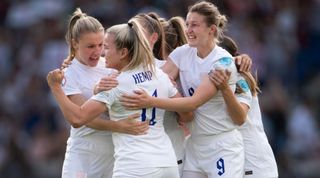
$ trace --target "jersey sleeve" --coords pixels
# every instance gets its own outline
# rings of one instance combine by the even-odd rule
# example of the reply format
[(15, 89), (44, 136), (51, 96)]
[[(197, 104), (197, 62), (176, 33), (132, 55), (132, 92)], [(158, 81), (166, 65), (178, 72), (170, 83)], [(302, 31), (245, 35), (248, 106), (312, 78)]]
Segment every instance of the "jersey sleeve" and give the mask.
[(244, 103), (245, 104), (250, 108), (251, 106), (252, 98), (252, 94), (248, 84), (246, 80), (242, 77), (240, 77), (236, 84), (237, 84), (238, 88), (239, 86), (243, 92), (238, 94), (236, 94), (237, 99), (240, 103)]
[(62, 87), (62, 88), (64, 92), (67, 96), (70, 95), (80, 94), (82, 93), (79, 87), (80, 86), (78, 82), (77, 77), (73, 72), (68, 72), (68, 70), (66, 70), (65, 73), (65, 77), (64, 81), (65, 83)]
[(91, 99), (99, 101), (105, 103), (108, 109), (110, 109), (110, 106), (115, 102), (119, 95), (116, 94), (118, 90), (116, 89), (118, 88), (113, 88), (115, 89), (112, 89), (108, 91), (103, 91), (91, 97)]
[(170, 79), (166, 73), (165, 73), (161, 70), (159, 70), (160, 76), (161, 81), (160, 81), (163, 86), (165, 85), (163, 84), (167, 84), (168, 94), (168, 96), (169, 98), (175, 96), (178, 92), (177, 88), (173, 85)]
[(169, 54), (169, 57), (178, 68), (180, 67), (178, 66), (182, 66), (180, 64), (184, 55), (184, 52), (185, 46), (182, 46), (178, 47)]
[(219, 58), (217, 62), (215, 62), (213, 66), (213, 70), (226, 70), (230, 72), (231, 72), (230, 78), (228, 83), (230, 84), (228, 85), (234, 85), (237, 81), (237, 71), (233, 58), (230, 56), (227, 56)]
[(166, 81), (168, 84), (168, 91), (169, 97), (168, 95), (169, 98), (175, 96), (178, 92), (177, 88), (174, 86), (169, 78), (170, 77), (167, 77), (167, 81)]

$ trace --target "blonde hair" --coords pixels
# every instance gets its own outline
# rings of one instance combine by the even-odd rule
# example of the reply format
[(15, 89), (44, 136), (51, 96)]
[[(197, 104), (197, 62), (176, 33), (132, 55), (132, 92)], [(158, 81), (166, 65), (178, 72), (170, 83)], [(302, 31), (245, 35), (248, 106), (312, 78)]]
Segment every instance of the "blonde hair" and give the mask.
[(168, 55), (176, 48), (185, 44), (187, 44), (187, 38), (185, 32), (186, 27), (185, 26), (185, 22), (183, 18), (179, 16), (175, 16), (166, 21), (165, 19), (162, 19), (161, 22), (164, 32), (165, 36), (165, 51), (166, 55)]
[(217, 43), (218, 43), (220, 38), (223, 36), (223, 32), (225, 29), (227, 24), (227, 20), (226, 16), (221, 14), (218, 9), (215, 5), (209, 2), (203, 1), (201, 1), (189, 7), (189, 13), (194, 12), (192, 13), (197, 13), (205, 17), (205, 21), (208, 27), (212, 25), (215, 25), (217, 30), (215, 34), (214, 35), (216, 44)]
[(132, 70), (136, 68), (141, 66), (145, 69), (150, 69), (153, 73), (155, 69), (154, 59), (151, 48), (146, 37), (145, 37), (140, 25), (135, 19), (132, 19), (126, 24), (115, 25), (111, 27), (106, 30), (106, 33), (115, 35), (114, 36), (114, 42), (116, 46), (116, 49), (119, 50), (125, 48), (128, 50), (129, 63), (126, 67), (121, 70), (125, 71), (128, 70)]
[(80, 8), (77, 8), (69, 20), (67, 32), (65, 36), (66, 42), (68, 43), (69, 47), (69, 53), (68, 60), (72, 60), (75, 56), (75, 52), (76, 52), (73, 46), (72, 40), (74, 40), (78, 42), (82, 34), (90, 32), (97, 33), (103, 31), (104, 31), (104, 29), (102, 25), (98, 20), (93, 17), (89, 16), (85, 13), (82, 12)]

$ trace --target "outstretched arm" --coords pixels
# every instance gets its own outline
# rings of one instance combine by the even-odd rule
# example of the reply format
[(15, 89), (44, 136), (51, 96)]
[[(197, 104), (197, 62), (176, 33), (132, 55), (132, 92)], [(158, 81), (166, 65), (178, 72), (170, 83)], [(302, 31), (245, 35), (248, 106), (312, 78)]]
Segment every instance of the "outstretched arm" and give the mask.
[(135, 95), (123, 95), (121, 99), (122, 105), (130, 109), (136, 109), (152, 107), (156, 107), (171, 111), (184, 112), (193, 111), (213, 97), (217, 92), (217, 90), (213, 83), (209, 80), (208, 76), (205, 76), (198, 87), (195, 91), (192, 97), (175, 98), (166, 99), (153, 97), (149, 95), (145, 92), (141, 90), (135, 91)]
[[(94, 129), (101, 130), (110, 130), (108, 131), (123, 133), (135, 135), (139, 135), (146, 134), (148, 129), (149, 129), (149, 125), (148, 122), (145, 122), (137, 121), (136, 118), (140, 117), (140, 114), (134, 114), (129, 116), (127, 117), (129, 118), (119, 120), (117, 121), (101, 119), (95, 119), (92, 121), (86, 124), (86, 126)], [(94, 90), (94, 94), (98, 93), (102, 91), (106, 91), (111, 89), (117, 86), (118, 84), (117, 78), (116, 78), (119, 74), (119, 72), (113, 72), (113, 73), (100, 79), (99, 83), (95, 86)], [(80, 105), (84, 103), (86, 101), (84, 100), (83, 99), (81, 103), (80, 101)]]
[(138, 121), (135, 119), (140, 118), (141, 115), (137, 113), (138, 114), (134, 114), (127, 117), (129, 118), (118, 120), (119, 121), (107, 120), (99, 119), (95, 119), (88, 124), (85, 125), (88, 126), (88, 127), (99, 130), (108, 130), (114, 132), (124, 133), (134, 135), (140, 135), (147, 134), (147, 132), (149, 128), (149, 122), (144, 122)]
[[(182, 122), (189, 122), (193, 120), (194, 119), (194, 115), (192, 111), (189, 111), (185, 112), (177, 112), (179, 116), (178, 121), (179, 124), (182, 124)], [(182, 98), (182, 95), (178, 92), (175, 96), (171, 97), (174, 98)]]
[[(127, 134), (138, 135), (145, 134), (149, 128), (149, 124), (146, 122), (136, 121), (135, 119), (141, 116), (139, 115), (141, 114), (133, 114), (135, 115), (130, 115), (128, 118), (117, 121), (114, 121), (101, 118), (100, 116), (85, 124), (87, 127), (99, 130), (106, 130), (114, 132), (126, 133)], [(68, 97), (71, 101), (79, 106), (80, 106), (86, 102), (86, 98), (79, 94), (75, 94), (77, 95), (69, 95)], [(72, 123), (68, 120), (70, 124)]]

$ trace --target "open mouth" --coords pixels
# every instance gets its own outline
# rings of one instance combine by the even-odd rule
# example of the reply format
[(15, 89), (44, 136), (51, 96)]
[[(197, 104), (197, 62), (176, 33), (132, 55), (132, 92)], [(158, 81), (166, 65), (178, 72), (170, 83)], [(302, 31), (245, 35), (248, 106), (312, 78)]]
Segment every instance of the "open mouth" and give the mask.
[(196, 37), (192, 35), (188, 35), (188, 39), (192, 39), (191, 40), (196, 38)]
[(188, 32), (187, 37), (189, 40), (193, 40), (197, 38), (196, 37), (194, 34), (189, 33)]
[(99, 57), (90, 57), (89, 60), (95, 62), (99, 60)]

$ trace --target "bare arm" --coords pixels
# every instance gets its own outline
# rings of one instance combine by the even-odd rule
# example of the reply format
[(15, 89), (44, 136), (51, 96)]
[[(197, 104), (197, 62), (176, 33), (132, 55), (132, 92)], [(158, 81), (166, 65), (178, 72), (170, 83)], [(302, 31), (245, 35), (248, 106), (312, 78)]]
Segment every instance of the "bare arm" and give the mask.
[(124, 106), (130, 109), (136, 109), (152, 107), (156, 107), (171, 111), (185, 112), (192, 111), (196, 110), (197, 108), (205, 103), (214, 96), (217, 92), (217, 90), (213, 83), (209, 80), (208, 76), (205, 76), (198, 87), (195, 91), (192, 97), (175, 98), (166, 99), (153, 97), (149, 95), (143, 90), (139, 90), (135, 91), (136, 95), (123, 95), (120, 100)]
[(176, 80), (179, 76), (179, 69), (173, 62), (169, 57), (166, 62), (161, 68), (171, 79)]
[[(140, 117), (140, 114), (135, 114), (128, 117), (128, 118), (117, 121), (108, 120), (100, 118), (100, 116), (85, 124), (87, 127), (99, 130), (108, 130), (108, 131), (124, 133), (135, 135), (145, 134), (149, 128), (149, 124), (146, 122), (142, 122), (134, 120), (139, 117)], [(67, 97), (71, 100), (71, 101), (79, 106), (86, 102), (86, 101), (85, 97), (79, 94), (75, 95), (71, 95)]]
[[(83, 96), (79, 94), (75, 94), (77, 95), (68, 95), (68, 98), (75, 104), (79, 106), (80, 106), (85, 103), (87, 99)], [(99, 115), (96, 119), (94, 119), (91, 121), (85, 124), (88, 127), (95, 129), (98, 129), (96, 128), (100, 126), (96, 124), (103, 123), (104, 119), (103, 121), (102, 118), (101, 119)], [(99, 120), (102, 120), (102, 122), (99, 122)], [(69, 119), (68, 121), (70, 122)]]
[[(172, 60), (168, 57), (165, 64), (163, 65), (161, 69), (168, 75), (170, 79), (174, 86), (178, 86), (177, 85), (175, 81), (179, 76), (179, 68), (174, 64)], [(188, 122), (192, 121), (194, 117), (193, 112), (178, 112), (179, 116), (181, 122)], [(182, 96), (179, 92), (177, 95), (172, 98), (178, 98), (182, 97)]]
[[(177, 112), (179, 116), (179, 123), (182, 122), (189, 122), (193, 120), (194, 119), (194, 115), (192, 111), (189, 111), (185, 112)], [(178, 92), (175, 96), (171, 97), (174, 98), (180, 98), (183, 96)]]
[(47, 80), (50, 88), (55, 98), (58, 103), (61, 110), (64, 116), (75, 128), (80, 127), (94, 119), (107, 110), (107, 109), (103, 103), (97, 101), (91, 100), (86, 101), (82, 106), (77, 106), (79, 105), (75, 104), (70, 100), (68, 98), (64, 93), (61, 87), (61, 82), (64, 77), (63, 73), (61, 70), (57, 69), (48, 73)]
[[(99, 130), (108, 130), (114, 132), (124, 133), (134, 135), (141, 135), (146, 134), (149, 128), (149, 123), (147, 122), (143, 122), (135, 120), (140, 117), (140, 114), (136, 113), (138, 114), (135, 114), (128, 116), (128, 118), (115, 121), (110, 120), (96, 119), (90, 122), (91, 126), (88, 127), (93, 128)], [(92, 122), (96, 122), (94, 126)]]
[(239, 102), (238, 101), (230, 87), (228, 86), (226, 89), (222, 90), (221, 90), (225, 103), (226, 103), (228, 112), (234, 123), (238, 125), (242, 125), (245, 122), (249, 108), (246, 104), (243, 104)]
[(222, 95), (226, 104), (228, 112), (234, 123), (238, 125), (241, 125), (245, 122), (246, 118), (249, 108), (246, 104), (243, 104), (239, 102), (234, 94), (234, 93), (229, 86), (227, 82), (230, 76), (230, 73), (226, 71), (220, 70), (212, 70), (210, 73), (209, 77), (210, 79), (217, 87), (222, 93)]

